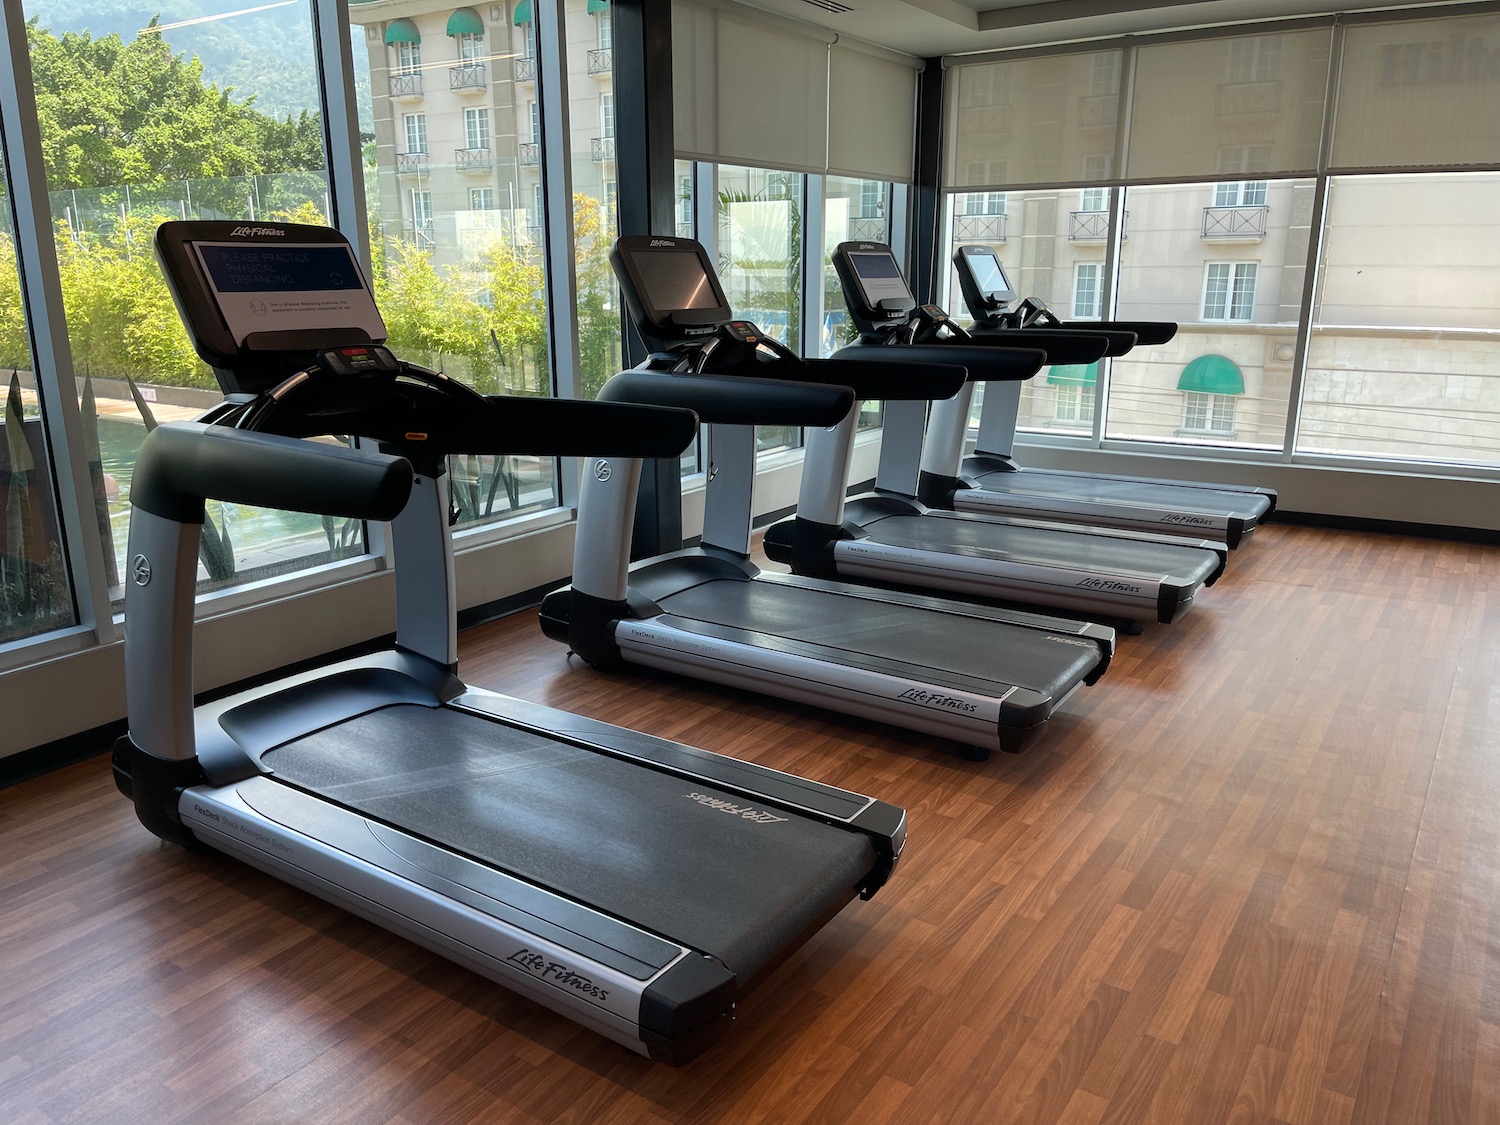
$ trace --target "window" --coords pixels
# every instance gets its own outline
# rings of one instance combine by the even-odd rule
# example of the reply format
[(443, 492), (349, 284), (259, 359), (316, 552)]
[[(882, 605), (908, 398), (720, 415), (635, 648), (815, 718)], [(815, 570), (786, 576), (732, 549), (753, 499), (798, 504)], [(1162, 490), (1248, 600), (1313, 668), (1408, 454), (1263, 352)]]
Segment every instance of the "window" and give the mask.
[(487, 211), (495, 209), (495, 191), (493, 187), (469, 188), (469, 209), (475, 211)]
[(1250, 321), (1253, 317), (1258, 264), (1239, 262), (1233, 263), (1222, 262), (1207, 264), (1202, 316), (1205, 321)]
[(534, 99), (527, 103), (530, 128), (530, 143), (535, 144), (540, 144), (540, 116), (539, 105)]
[(1233, 396), (1193, 392), (1184, 392), (1183, 430), (1190, 432), (1230, 434), (1234, 431), (1234, 423), (1236, 400)]
[(532, 208), (531, 225), (540, 233), (543, 220), (544, 210), (544, 192), (540, 183), (532, 186)]
[(1103, 212), (1108, 210), (1110, 188), (1104, 187), (1092, 187), (1083, 189), (1080, 194), (1080, 203), (1079, 210), (1086, 212)]
[(491, 146), (491, 135), (490, 114), (488, 108), (464, 108), (465, 135), (467, 148), (471, 150), (488, 150)]
[(600, 113), (601, 137), (608, 139), (614, 139), (615, 133), (614, 94), (609, 93), (600, 94)]
[(1093, 386), (1064, 386), (1055, 387), (1055, 418), (1058, 422), (1091, 424), (1094, 418), (1095, 404), (1095, 390)]
[(427, 154), (427, 126), (425, 113), (404, 114), (404, 125), (406, 141), (406, 153), (411, 154)]
[(433, 215), (432, 192), (428, 190), (412, 189), (411, 194), (412, 214), (414, 230), (420, 235), (430, 237)]
[(1281, 75), (1282, 41), (1279, 35), (1230, 40), (1225, 82), (1232, 84), (1277, 81)]
[(986, 192), (968, 193), (964, 196), (961, 213), (965, 215), (1006, 215), (1006, 192)]
[(419, 74), (421, 70), (421, 53), (420, 44), (416, 42), (399, 42), (397, 46), (397, 73), (403, 75), (412, 75)]
[(860, 193), (857, 217), (862, 218), (877, 218), (882, 216), (884, 212), (885, 184), (872, 180), (862, 180), (860, 184)]
[(1075, 267), (1073, 302), (1073, 319), (1099, 319), (1102, 314), (1102, 283), (1103, 263), (1078, 263)]
[(535, 59), (537, 55), (536, 25), (534, 20), (527, 22), (524, 27), (524, 59)]
[(1234, 181), (1215, 185), (1213, 207), (1257, 207), (1266, 205), (1267, 181)]
[(616, 219), (617, 213), (617, 181), (609, 180), (604, 182), (604, 216), (606, 225), (613, 230), (617, 225)]
[(1091, 55), (1089, 90), (1090, 95), (1097, 97), (1117, 94), (1120, 86), (1122, 53), (1118, 51), (1107, 51)]
[(456, 37), (460, 62), (466, 63), (478, 63), (485, 61), (485, 53), (484, 36), (480, 34), (461, 34)]
[(599, 50), (609, 50), (612, 46), (612, 20), (607, 8), (598, 13), (596, 17), (597, 31), (597, 45)]
[[(692, 237), (692, 231), (694, 226), (693, 203), (693, 184), (691, 175), (680, 175), (677, 179), (677, 222), (679, 235), (683, 237)], [(687, 232), (685, 235), (682, 228), (686, 228)]]

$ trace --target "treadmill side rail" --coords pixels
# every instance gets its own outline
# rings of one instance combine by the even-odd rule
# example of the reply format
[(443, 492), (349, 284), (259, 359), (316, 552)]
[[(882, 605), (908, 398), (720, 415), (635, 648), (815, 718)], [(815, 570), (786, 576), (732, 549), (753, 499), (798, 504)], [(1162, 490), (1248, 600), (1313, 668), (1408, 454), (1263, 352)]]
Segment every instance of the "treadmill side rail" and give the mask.
[[(685, 959), (705, 960), (691, 950), (564, 899), (556, 899), (565, 909), (594, 915), (592, 935), (571, 934), (537, 916), (504, 901), (505, 883), (520, 883), (492, 869), (265, 778), (254, 778), (219, 789), (196, 787), (183, 792), (180, 813), (185, 823), (206, 843), (392, 931), (552, 1009), (638, 1053), (680, 1064), (710, 1045), (729, 1020), (737, 987), (734, 975), (716, 964), (707, 972), (696, 966), (689, 976), (698, 987), (694, 996), (679, 995), (673, 1012), (664, 1013), (659, 993), (651, 1005), (656, 1028), (641, 1028), (642, 996)], [(474, 870), (462, 884), (409, 861), (381, 841), (382, 835), (402, 836), (405, 850), (428, 848), (450, 869), (462, 864)], [(657, 964), (640, 963), (617, 952), (602, 961), (598, 946), (609, 948), (612, 933), (617, 945), (658, 947)], [(527, 895), (557, 898), (541, 888), (525, 885)], [(282, 822), (295, 817), (297, 829)]]

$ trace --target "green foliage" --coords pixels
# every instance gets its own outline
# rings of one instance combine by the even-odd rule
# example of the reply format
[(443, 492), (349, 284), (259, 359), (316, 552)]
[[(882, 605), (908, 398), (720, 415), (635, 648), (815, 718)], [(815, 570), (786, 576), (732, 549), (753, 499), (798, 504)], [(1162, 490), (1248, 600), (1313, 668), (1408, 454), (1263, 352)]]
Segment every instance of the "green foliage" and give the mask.
[(14, 241), (9, 234), (0, 231), (0, 367), (15, 369), (30, 367), (30, 352), (23, 312)]
[(150, 251), (150, 236), (162, 218), (133, 216), (123, 219), (108, 234), (72, 237), (65, 224), (60, 224), (57, 241), (60, 277), (75, 367), (79, 374), (116, 378), (137, 378), (150, 383), (211, 388), (217, 385), (209, 369), (197, 358), (172, 301), (163, 276)]
[(615, 296), (615, 280), (608, 259), (613, 233), (608, 224), (610, 218), (598, 200), (586, 194), (576, 194), (573, 203), (575, 242), (575, 264), (580, 357), (580, 398), (595, 399), (603, 385), (616, 371), (620, 362), (622, 321)]
[(247, 101), (234, 99), (230, 90), (205, 81), (200, 60), (173, 53), (160, 34), (142, 34), (126, 44), (117, 33), (95, 39), (87, 32), (53, 35), (32, 18), (27, 27), (43, 153), (53, 190), (129, 184), (146, 189), (182, 179), (214, 179), (321, 167), (324, 162), (322, 132), (317, 117), (307, 113), (280, 121), (259, 112)]

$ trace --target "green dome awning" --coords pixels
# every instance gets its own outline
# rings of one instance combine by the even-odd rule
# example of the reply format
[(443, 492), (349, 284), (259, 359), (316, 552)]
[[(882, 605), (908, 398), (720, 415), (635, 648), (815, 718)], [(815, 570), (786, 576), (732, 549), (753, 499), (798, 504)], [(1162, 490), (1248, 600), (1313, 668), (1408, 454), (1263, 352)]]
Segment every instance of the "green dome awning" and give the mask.
[(1241, 368), (1226, 356), (1212, 353), (1195, 358), (1185, 366), (1178, 380), (1177, 388), (1181, 391), (1222, 395), (1240, 395), (1246, 391)]
[(387, 25), (384, 41), (387, 45), (402, 43), (418, 44), (421, 40), (421, 36), (412, 20), (405, 18), (399, 18), (392, 21)]
[(1051, 385), (1080, 386), (1096, 386), (1100, 360), (1086, 364), (1060, 364), (1049, 367), (1046, 382)]
[(459, 8), (452, 12), (446, 26), (446, 36), (455, 37), (461, 35), (483, 35), (483, 24), (478, 14), (472, 8)]
[(591, 15), (608, 9), (609, 5), (608, 0), (587, 0), (586, 12)]
[(518, 0), (513, 13), (513, 25), (522, 26), (531, 22), (533, 17), (532, 0)]

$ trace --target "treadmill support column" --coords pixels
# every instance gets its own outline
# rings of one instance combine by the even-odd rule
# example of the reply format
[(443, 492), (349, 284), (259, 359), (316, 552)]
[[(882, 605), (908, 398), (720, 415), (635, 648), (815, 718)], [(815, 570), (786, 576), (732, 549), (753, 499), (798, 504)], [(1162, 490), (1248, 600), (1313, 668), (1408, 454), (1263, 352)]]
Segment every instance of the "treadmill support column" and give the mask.
[[(954, 479), (958, 476), (975, 386), (974, 382), (966, 382), (957, 395), (950, 399), (938, 401), (933, 404), (923, 448), (920, 468), (922, 473)], [(990, 382), (985, 390), (988, 399), (989, 388), (998, 385)]]
[(1018, 419), (1021, 381), (987, 383), (982, 404), (976, 452), (1014, 464), (1014, 443)]
[(720, 548), (744, 558), (749, 556), (756, 454), (756, 431), (754, 426), (717, 424), (710, 427), (709, 450), (711, 460), (705, 492), (704, 524), (701, 542), (703, 546)]
[[(449, 497), (447, 473), (441, 466), (436, 475), (423, 472), (413, 478), (410, 500), (390, 524), (395, 554), (397, 646), (432, 660), (452, 672), (457, 666), (457, 601), (449, 513)], [(437, 598), (445, 603), (434, 607)]]

